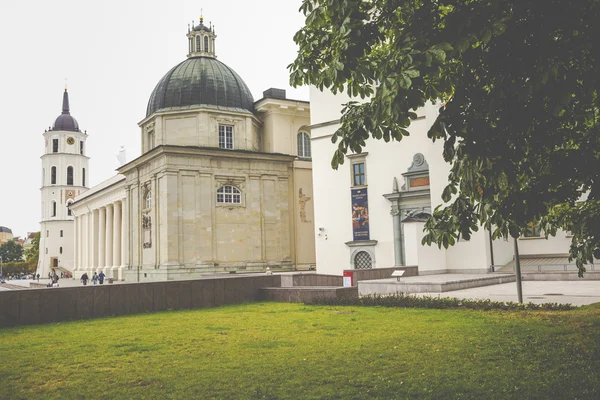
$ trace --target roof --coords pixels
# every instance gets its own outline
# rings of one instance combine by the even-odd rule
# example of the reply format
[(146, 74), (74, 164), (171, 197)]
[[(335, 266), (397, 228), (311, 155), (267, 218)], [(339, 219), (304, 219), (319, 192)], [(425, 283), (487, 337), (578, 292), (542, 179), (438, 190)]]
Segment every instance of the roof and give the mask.
[(57, 117), (54, 123), (52, 130), (59, 131), (71, 131), (80, 132), (78, 123), (74, 117), (70, 115), (70, 110), (68, 93), (66, 87), (63, 96), (63, 101), (62, 114)]
[(6, 227), (2, 226), (0, 226), (0, 232), (7, 233), (11, 233), (12, 235), (12, 230)]
[(159, 110), (187, 109), (191, 106), (200, 105), (236, 111), (254, 111), (254, 100), (248, 87), (241, 77), (232, 69), (223, 63), (211, 57), (191, 57), (172, 68), (158, 83), (152, 93), (148, 102), (146, 118)]

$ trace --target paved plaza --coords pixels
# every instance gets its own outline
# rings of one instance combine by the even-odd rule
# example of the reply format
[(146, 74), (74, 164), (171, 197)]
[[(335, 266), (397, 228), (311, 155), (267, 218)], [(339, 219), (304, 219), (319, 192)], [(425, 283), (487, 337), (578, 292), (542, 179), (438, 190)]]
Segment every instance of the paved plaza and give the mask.
[[(568, 303), (579, 306), (600, 302), (600, 281), (583, 280), (581, 281), (523, 281), (523, 301), (537, 304), (546, 303), (559, 303), (564, 304)], [(489, 299), (494, 301), (513, 302), (517, 302), (517, 287), (515, 282), (473, 288), (440, 293), (421, 293), (416, 295), (420, 296), (441, 297), (452, 297), (464, 299)]]

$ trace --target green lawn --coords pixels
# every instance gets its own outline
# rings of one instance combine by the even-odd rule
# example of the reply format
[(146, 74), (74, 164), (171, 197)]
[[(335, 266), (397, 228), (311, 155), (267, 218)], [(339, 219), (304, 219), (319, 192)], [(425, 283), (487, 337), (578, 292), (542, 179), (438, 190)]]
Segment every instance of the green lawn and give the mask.
[(0, 330), (0, 398), (61, 399), (84, 398), (218, 398), (231, 399), (286, 398), (302, 399), (319, 398), (350, 399), (380, 398), (541, 399), (600, 399), (600, 309), (597, 305), (566, 312), (515, 312), (308, 306), (296, 304), (264, 303), (192, 311), (170, 312)]

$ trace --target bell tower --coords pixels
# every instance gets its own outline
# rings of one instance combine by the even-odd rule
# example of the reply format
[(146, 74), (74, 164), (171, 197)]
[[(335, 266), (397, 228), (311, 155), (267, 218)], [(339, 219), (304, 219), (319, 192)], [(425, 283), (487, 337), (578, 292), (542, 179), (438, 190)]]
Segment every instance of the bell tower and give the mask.
[(88, 163), (89, 159), (86, 155), (86, 145), (87, 133), (81, 131), (75, 118), (70, 113), (69, 94), (66, 87), (63, 94), (62, 112), (56, 119), (52, 127), (45, 131), (43, 135), (45, 143), (44, 152), (42, 156), (41, 217), (39, 258), (37, 270), (41, 277), (46, 277), (54, 270), (59, 276), (61, 272), (72, 272), (74, 268), (74, 217), (69, 207), (75, 197), (88, 189), (89, 183), (89, 172)]
[(194, 21), (192, 21), (192, 26), (188, 25), (188, 33), (187, 33), (189, 48), (187, 58), (197, 57), (205, 57), (216, 58), (215, 51), (215, 42), (216, 36), (214, 27), (211, 22), (208, 27), (203, 24), (204, 19), (202, 15), (199, 21), (199, 25), (194, 26)]

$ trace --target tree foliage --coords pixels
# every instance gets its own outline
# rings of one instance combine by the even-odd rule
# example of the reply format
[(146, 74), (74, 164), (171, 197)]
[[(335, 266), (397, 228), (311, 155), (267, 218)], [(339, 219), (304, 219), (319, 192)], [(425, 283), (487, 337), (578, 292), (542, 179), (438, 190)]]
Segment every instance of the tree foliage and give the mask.
[(23, 251), (23, 247), (17, 243), (13, 240), (10, 240), (0, 246), (0, 257), (2, 258), (3, 262), (22, 261)]
[(413, 111), (430, 101), (444, 104), (428, 135), (432, 140), (444, 140), (443, 158), (452, 166), (443, 195), (444, 204), (436, 209), (426, 226), (424, 243), (448, 246), (484, 226), (492, 231), (494, 237), (518, 237), (530, 221), (539, 221), (546, 234), (555, 235), (559, 227), (573, 233), (570, 253), (583, 274), (585, 264), (600, 256), (600, 137), (598, 133), (600, 74), (600, 1), (591, 0), (304, 0), (301, 9), (306, 16), (306, 25), (293, 37), (299, 48), (297, 59), (290, 66), (292, 85), (308, 84), (369, 99), (365, 102), (350, 102), (344, 107), (340, 127), (332, 139), (339, 144), (331, 162), (334, 168), (343, 163), (347, 151), (360, 153), (367, 139), (402, 140), (415, 115)]
[(32, 240), (31, 245), (28, 249), (26, 249), (24, 253), (25, 257), (28, 262), (37, 264), (37, 263), (39, 259), (39, 250), (40, 232), (37, 232)]

